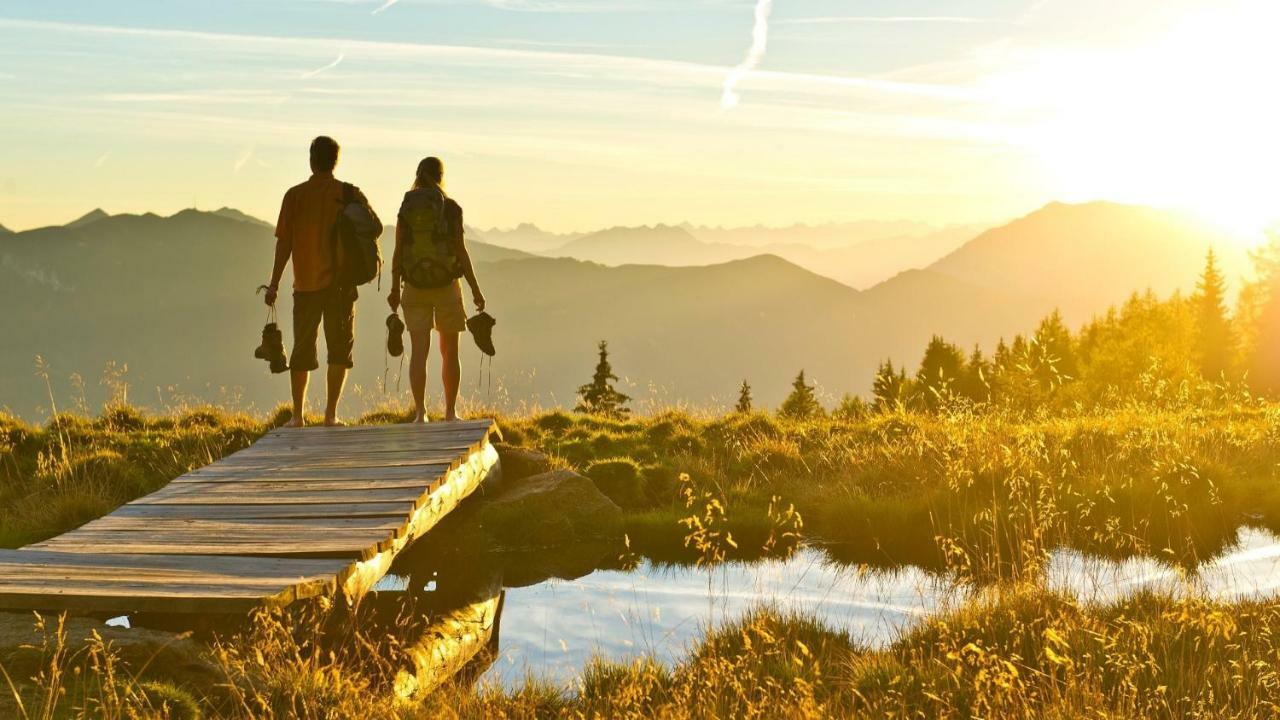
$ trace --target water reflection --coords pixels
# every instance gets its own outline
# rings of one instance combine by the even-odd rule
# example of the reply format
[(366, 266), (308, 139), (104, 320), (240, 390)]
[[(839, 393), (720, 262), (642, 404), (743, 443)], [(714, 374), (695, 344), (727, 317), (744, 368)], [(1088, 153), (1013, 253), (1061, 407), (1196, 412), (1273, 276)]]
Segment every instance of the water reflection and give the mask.
[[(559, 682), (571, 682), (594, 654), (618, 660), (648, 654), (668, 662), (680, 659), (703, 635), (707, 626), (735, 618), (760, 603), (808, 613), (872, 646), (886, 645), (913, 623), (967, 597), (962, 590), (933, 572), (914, 567), (867, 570), (833, 562), (821, 550), (805, 549), (788, 559), (725, 563), (712, 571), (645, 560), (625, 570), (607, 550), (591, 547), (515, 555), (496, 553), (481, 556), (417, 554), (414, 563), (435, 562), (434, 577), (444, 577), (449, 566), (483, 567), (501, 577), (506, 596), (492, 612), (501, 614), (501, 635), (495, 630), (480, 680), (515, 686), (530, 674)], [(1116, 562), (1091, 558), (1070, 550), (1055, 552), (1048, 569), (1048, 586), (1088, 601), (1108, 601), (1145, 589), (1228, 598), (1267, 595), (1280, 587), (1280, 541), (1267, 531), (1245, 528), (1230, 551), (1190, 573), (1146, 558)], [(402, 575), (385, 583), (407, 583)], [(586, 559), (595, 556), (594, 566), (586, 568)], [(415, 572), (415, 584), (427, 577)]]

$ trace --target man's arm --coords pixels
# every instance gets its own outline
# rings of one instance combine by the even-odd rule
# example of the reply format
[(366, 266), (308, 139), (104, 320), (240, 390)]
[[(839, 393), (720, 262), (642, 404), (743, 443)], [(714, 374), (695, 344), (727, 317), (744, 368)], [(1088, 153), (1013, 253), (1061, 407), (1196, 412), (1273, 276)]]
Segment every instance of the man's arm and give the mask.
[(274, 305), (278, 296), (279, 284), (286, 266), (292, 255), (292, 228), (290, 214), (290, 196), (286, 193), (282, 206), (276, 229), (276, 242), (273, 268), (265, 299), (267, 305)]

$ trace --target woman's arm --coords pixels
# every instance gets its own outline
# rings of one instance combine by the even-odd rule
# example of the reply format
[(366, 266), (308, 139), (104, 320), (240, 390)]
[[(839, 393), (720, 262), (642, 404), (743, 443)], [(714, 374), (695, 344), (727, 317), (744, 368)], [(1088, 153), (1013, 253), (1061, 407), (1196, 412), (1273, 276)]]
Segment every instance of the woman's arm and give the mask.
[(486, 301), (476, 277), (471, 259), (465, 243), (465, 233), (461, 207), (455, 203), (452, 203), (456, 211), (454, 234), (457, 244), (458, 257), (463, 274), (471, 290), (473, 300), (478, 312), (484, 312)]
[(401, 265), (402, 249), (405, 231), (403, 218), (397, 220), (394, 248), (392, 259), (391, 289), (387, 299), (390, 306), (394, 312), (399, 308), (403, 270)]

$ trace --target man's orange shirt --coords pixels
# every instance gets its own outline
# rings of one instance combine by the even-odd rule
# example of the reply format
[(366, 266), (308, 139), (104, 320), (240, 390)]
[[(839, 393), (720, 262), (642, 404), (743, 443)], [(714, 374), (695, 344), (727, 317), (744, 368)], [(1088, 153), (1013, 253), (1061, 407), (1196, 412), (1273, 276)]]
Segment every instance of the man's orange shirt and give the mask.
[(343, 185), (331, 174), (316, 173), (304, 182), (289, 189), (284, 196), (275, 234), (277, 238), (291, 245), (295, 292), (305, 292), (327, 289), (331, 284), (333, 265), (332, 231), (343, 207)]

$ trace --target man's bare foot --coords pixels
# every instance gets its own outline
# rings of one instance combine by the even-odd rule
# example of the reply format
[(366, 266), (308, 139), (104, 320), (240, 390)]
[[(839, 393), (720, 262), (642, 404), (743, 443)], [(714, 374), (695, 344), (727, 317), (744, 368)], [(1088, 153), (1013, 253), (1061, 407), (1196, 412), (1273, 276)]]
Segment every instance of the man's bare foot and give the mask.
[(288, 428), (300, 428), (304, 426), (304, 421), (301, 416), (292, 417), (292, 418), (281, 426), (283, 427)]

